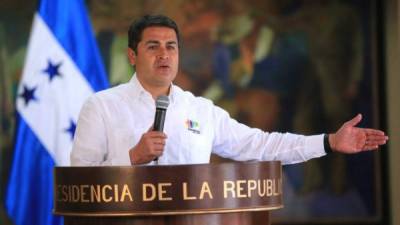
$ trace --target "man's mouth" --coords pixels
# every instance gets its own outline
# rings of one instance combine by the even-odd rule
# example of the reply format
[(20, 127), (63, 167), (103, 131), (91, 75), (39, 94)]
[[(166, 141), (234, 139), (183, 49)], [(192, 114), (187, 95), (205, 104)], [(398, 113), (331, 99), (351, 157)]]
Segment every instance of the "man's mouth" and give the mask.
[(171, 67), (167, 64), (159, 64), (158, 66), (157, 64), (157, 68), (162, 69), (168, 69)]

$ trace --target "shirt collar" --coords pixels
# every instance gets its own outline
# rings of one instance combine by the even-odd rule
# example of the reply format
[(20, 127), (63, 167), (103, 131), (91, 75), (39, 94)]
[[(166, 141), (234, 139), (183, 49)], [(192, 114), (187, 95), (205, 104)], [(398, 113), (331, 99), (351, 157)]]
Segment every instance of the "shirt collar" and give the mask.
[[(152, 97), (150, 93), (146, 90), (143, 87), (137, 78), (137, 76), (135, 72), (129, 82), (130, 83), (133, 85), (133, 92), (134, 96), (136, 96), (140, 98), (148, 98), (152, 99)], [(178, 87), (172, 83), (171, 84), (171, 85), (168, 97), (169, 97), (170, 103), (170, 104), (172, 103), (176, 100), (178, 91)]]

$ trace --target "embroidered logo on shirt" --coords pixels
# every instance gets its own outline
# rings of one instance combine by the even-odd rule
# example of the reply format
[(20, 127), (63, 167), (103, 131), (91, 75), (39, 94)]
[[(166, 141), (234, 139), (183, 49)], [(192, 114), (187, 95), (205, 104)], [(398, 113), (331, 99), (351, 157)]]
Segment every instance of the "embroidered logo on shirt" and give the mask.
[(200, 134), (200, 127), (198, 122), (191, 120), (187, 119), (189, 120), (186, 120), (185, 124), (187, 129), (192, 132), (198, 134)]

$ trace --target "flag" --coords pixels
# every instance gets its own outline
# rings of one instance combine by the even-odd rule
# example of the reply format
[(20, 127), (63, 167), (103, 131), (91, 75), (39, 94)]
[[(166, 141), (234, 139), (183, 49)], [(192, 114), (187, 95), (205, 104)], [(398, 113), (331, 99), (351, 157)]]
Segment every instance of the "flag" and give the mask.
[(96, 91), (106, 88), (108, 84), (107, 78), (93, 34), (83, 0), (42, 0), (34, 17), (24, 66), (16, 100), (17, 116), (17, 125), (13, 160), (5, 200), (5, 206), (7, 212), (16, 225), (36, 225), (63, 224), (62, 218), (52, 215), (53, 203), (53, 166), (70, 166), (70, 153), (78, 115), (83, 102)]

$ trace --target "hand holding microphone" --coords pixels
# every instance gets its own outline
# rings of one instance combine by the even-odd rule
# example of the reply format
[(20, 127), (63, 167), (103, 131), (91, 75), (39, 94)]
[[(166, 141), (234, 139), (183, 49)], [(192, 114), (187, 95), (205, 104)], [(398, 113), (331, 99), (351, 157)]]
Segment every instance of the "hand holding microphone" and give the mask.
[(157, 98), (156, 103), (156, 110), (154, 122), (153, 126), (145, 133), (144, 133), (136, 146), (130, 150), (129, 155), (130, 155), (131, 163), (135, 165), (147, 163), (158, 159), (158, 157), (162, 155), (164, 148), (167, 136), (163, 132), (164, 123), (166, 115), (166, 111), (169, 104), (169, 100), (167, 96), (162, 95)]

